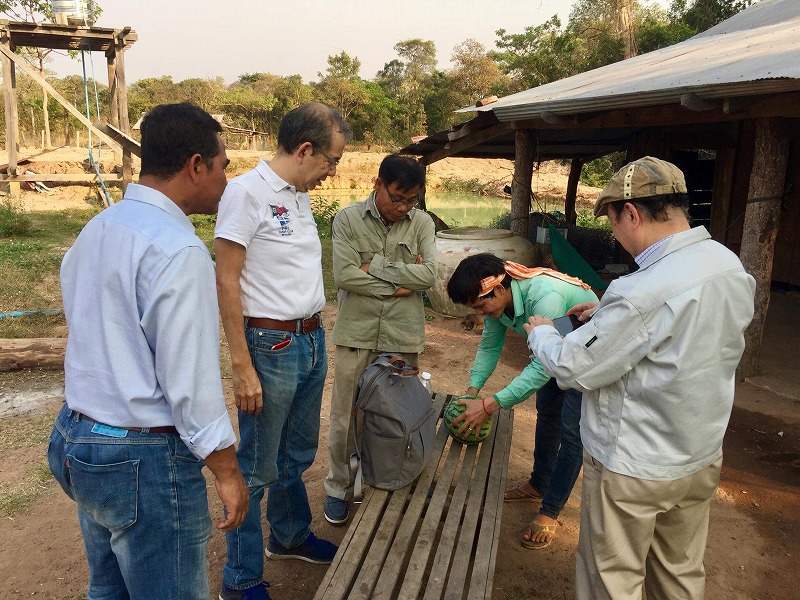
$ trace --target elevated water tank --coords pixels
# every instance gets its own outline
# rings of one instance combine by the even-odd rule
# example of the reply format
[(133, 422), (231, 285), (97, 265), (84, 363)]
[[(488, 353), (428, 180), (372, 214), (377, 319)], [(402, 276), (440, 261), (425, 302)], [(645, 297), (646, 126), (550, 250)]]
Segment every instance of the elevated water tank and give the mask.
[(427, 293), (434, 310), (443, 314), (456, 317), (462, 317), (474, 311), (464, 306), (455, 304), (449, 299), (446, 288), (448, 280), (460, 262), (468, 256), (485, 252), (491, 253), (503, 260), (508, 260), (528, 266), (533, 266), (534, 254), (534, 245), (525, 238), (515, 235), (510, 230), (469, 227), (441, 231), (436, 234), (436, 246), (438, 262), (437, 276), (434, 285)]
[(78, 26), (93, 26), (95, 14), (96, 13), (94, 0), (51, 0), (54, 19), (55, 24)]

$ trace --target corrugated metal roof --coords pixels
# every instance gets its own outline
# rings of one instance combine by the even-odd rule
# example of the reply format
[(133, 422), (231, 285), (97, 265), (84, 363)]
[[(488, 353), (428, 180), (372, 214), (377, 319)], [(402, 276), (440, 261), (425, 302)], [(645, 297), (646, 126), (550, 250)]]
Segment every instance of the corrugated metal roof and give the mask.
[(502, 98), (489, 106), (462, 110), (492, 111), (501, 122), (540, 117), (548, 113), (559, 115), (679, 102), (683, 94), (691, 93), (704, 98), (719, 98), (784, 92), (800, 89), (800, 0), (764, 0), (703, 33), (678, 44)]

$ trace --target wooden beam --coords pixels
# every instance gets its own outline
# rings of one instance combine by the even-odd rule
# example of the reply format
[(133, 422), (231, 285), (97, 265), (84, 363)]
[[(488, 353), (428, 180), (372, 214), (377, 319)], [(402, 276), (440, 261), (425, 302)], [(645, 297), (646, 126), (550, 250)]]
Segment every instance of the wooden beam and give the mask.
[[(730, 112), (724, 112), (724, 106), (718, 105), (717, 109), (697, 112), (688, 110), (678, 104), (668, 104), (621, 109), (575, 115), (576, 119), (574, 129), (661, 127), (742, 120), (769, 117), (800, 117), (800, 92), (784, 92), (765, 96), (756, 96), (740, 98), (732, 98), (727, 100)], [(564, 124), (551, 124), (540, 118), (509, 122), (513, 129), (564, 129)]]
[(769, 305), (774, 251), (781, 213), (781, 208), (785, 190), (785, 179), (789, 146), (788, 126), (781, 119), (759, 119), (756, 123), (755, 153), (752, 165), (740, 256), (745, 268), (756, 280), (755, 311), (753, 320), (745, 333), (745, 351), (736, 374), (740, 380), (758, 374), (760, 350), (766, 316)]
[(681, 94), (680, 103), (683, 107), (693, 111), (704, 111), (718, 109), (721, 107), (721, 101), (714, 101), (703, 98), (693, 93)]
[(105, 133), (115, 140), (123, 149), (141, 158), (141, 147), (140, 143), (129, 135), (125, 133), (118, 128), (110, 124), (98, 124), (97, 126)]
[(582, 160), (574, 158), (571, 161), (570, 173), (569, 174), (565, 198), (565, 215), (567, 223), (575, 225), (577, 220), (576, 203), (577, 191), (583, 164)]
[(714, 180), (712, 191), (710, 226), (711, 237), (722, 244), (726, 243), (727, 232), (732, 198), (732, 190), (737, 151), (733, 148), (721, 148), (716, 151)]
[(528, 240), (529, 217), (531, 204), (531, 186), (533, 170), (534, 148), (534, 140), (531, 130), (518, 130), (515, 135), (515, 145), (516, 151), (515, 156), (514, 173), (512, 181), (511, 218), (510, 230)]
[[(0, 181), (19, 182), (91, 182), (97, 180), (97, 175), (84, 173), (76, 174), (62, 174), (34, 173), (32, 174), (21, 174), (14, 176), (4, 175), (0, 174)], [(115, 174), (101, 174), (104, 182), (117, 182), (122, 181), (122, 176)]]
[(12, 60), (20, 70), (44, 88), (69, 112), (84, 125), (93, 131), (105, 142), (112, 146), (120, 147), (118, 143), (97, 128), (73, 105), (69, 102), (49, 83), (31, 68), (26, 65), (24, 61), (11, 51), (5, 45), (0, 45), (0, 51), (6, 57)]
[[(9, 38), (4, 34), (0, 42), (0, 48), (3, 52), (2, 61), (5, 113), (5, 127), (6, 133), (5, 142), (8, 164), (6, 171), (9, 175), (15, 175), (17, 172), (19, 129), (18, 105), (16, 75), (14, 62), (9, 59), (8, 55), (13, 55)], [(18, 188), (10, 191), (16, 192)]]
[[(127, 91), (125, 68), (124, 44), (121, 41), (117, 48), (117, 56), (116, 75), (118, 90), (119, 127), (122, 132), (128, 135), (130, 134), (130, 127), (128, 110)], [(123, 195), (128, 185), (132, 180), (132, 166), (131, 151), (123, 146), (123, 159), (122, 163), (123, 177)]]
[(420, 158), (422, 164), (427, 165), (484, 142), (507, 133), (510, 127), (505, 123), (496, 123), (490, 127), (477, 131), (470, 135), (461, 138), (447, 144), (442, 148), (434, 151)]

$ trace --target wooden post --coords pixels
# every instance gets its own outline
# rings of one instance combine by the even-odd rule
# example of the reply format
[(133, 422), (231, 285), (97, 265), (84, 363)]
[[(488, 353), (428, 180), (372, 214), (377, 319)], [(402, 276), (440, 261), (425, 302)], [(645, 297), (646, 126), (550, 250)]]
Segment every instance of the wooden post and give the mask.
[[(116, 51), (115, 47), (110, 47), (106, 54), (109, 91), (109, 123), (114, 127), (119, 128), (119, 118), (118, 91), (116, 79)], [(115, 163), (121, 159), (121, 154), (115, 147), (113, 154)]]
[[(125, 134), (130, 135), (130, 127), (128, 111), (127, 90), (124, 63), (124, 43), (120, 40), (117, 46), (116, 76), (119, 117), (119, 127)], [(132, 180), (132, 160), (131, 153), (123, 150), (123, 195), (128, 185)]]
[(510, 230), (515, 234), (528, 239), (529, 218), (531, 203), (531, 188), (533, 169), (533, 137), (530, 130), (521, 129), (515, 132), (515, 156), (514, 173), (512, 181), (511, 218)]
[(583, 161), (573, 157), (571, 164), (567, 186), (565, 200), (565, 216), (568, 224), (575, 225), (577, 220), (576, 202), (577, 190), (583, 165)]
[[(2, 54), (2, 64), (5, 106), (6, 134), (6, 140), (5, 145), (7, 153), (7, 175), (12, 176), (18, 175), (19, 125), (17, 87), (15, 65), (6, 54)], [(0, 39), (0, 44), (9, 52), (14, 52), (6, 29)], [(18, 182), (9, 182), (9, 191), (12, 195), (19, 194), (20, 187)]]
[(756, 121), (755, 148), (749, 186), (748, 203), (745, 211), (743, 236), (740, 257), (745, 268), (756, 280), (755, 315), (745, 334), (746, 347), (737, 372), (739, 380), (755, 375), (758, 370), (761, 344), (767, 310), (769, 306), (774, 250), (779, 224), (782, 200), (785, 190), (785, 180), (789, 142), (786, 123), (779, 119), (760, 118)]

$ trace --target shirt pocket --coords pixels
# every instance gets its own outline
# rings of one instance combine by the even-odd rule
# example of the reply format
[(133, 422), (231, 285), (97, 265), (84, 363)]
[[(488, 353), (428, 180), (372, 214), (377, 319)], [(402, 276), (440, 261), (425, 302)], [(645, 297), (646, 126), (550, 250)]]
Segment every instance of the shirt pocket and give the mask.
[(356, 238), (354, 241), (354, 246), (359, 256), (360, 264), (370, 263), (375, 255), (382, 253), (382, 248), (367, 238)]
[(397, 244), (395, 251), (395, 260), (401, 261), (407, 264), (414, 264), (418, 255), (418, 243), (411, 241), (402, 241)]

